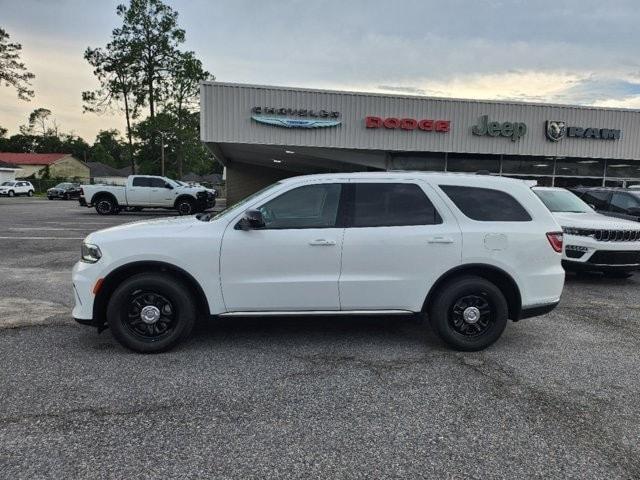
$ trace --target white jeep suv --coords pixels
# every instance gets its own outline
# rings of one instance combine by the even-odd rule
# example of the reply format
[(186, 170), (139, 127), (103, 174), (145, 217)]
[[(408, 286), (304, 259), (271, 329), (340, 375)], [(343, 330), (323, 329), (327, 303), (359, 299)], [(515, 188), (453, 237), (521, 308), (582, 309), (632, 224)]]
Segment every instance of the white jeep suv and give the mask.
[(11, 181), (6, 181), (0, 184), (0, 195), (6, 195), (10, 197), (21, 195), (26, 195), (30, 197), (34, 195), (34, 186), (28, 181), (15, 180)]
[(188, 335), (197, 316), (229, 316), (378, 314), (382, 315), (426, 313), (437, 334), (451, 347), (462, 350), (480, 350), (498, 340), (510, 318), (515, 321), (548, 312), (558, 304), (565, 279), (561, 265), (562, 233), (551, 213), (523, 181), (498, 177), (414, 172), (383, 172), (311, 175), (282, 180), (216, 215), (137, 222), (92, 233), (83, 242), (81, 259), (72, 270), (76, 303), (72, 316), (80, 323), (111, 329), (115, 338), (128, 348), (141, 352), (167, 350)]
[(576, 195), (562, 188), (542, 187), (532, 188), (553, 214), (564, 232), (564, 250), (562, 263), (566, 270), (601, 272), (606, 276), (624, 278), (630, 276), (632, 271), (640, 269), (640, 224), (633, 221), (606, 216), (598, 213)]

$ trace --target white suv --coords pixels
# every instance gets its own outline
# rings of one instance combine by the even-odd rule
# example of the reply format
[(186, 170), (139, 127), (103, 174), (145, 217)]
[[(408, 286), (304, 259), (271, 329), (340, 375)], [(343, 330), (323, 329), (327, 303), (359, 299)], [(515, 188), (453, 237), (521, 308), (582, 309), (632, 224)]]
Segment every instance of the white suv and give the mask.
[(480, 350), (498, 340), (510, 318), (515, 321), (548, 312), (559, 303), (565, 276), (561, 266), (562, 234), (551, 213), (523, 181), (497, 177), (413, 172), (330, 174), (294, 177), (277, 183), (241, 201), (215, 217), (205, 214), (195, 217), (140, 222), (91, 233), (82, 244), (82, 257), (72, 270), (76, 303), (72, 316), (81, 323), (109, 329), (125, 347), (142, 352), (168, 350), (188, 334), (197, 316), (234, 316), (426, 313), (439, 336), (449, 345), (459, 350)]
[(542, 187), (532, 188), (553, 214), (560, 225), (565, 235), (563, 261), (565, 269), (575, 271), (589, 271), (602, 272), (606, 276), (624, 278), (630, 276), (632, 271), (640, 269), (640, 223), (628, 220), (606, 216), (598, 213), (576, 195), (562, 188)]
[(33, 196), (34, 192), (34, 187), (30, 182), (26, 181), (4, 181), (0, 186), (0, 195), (6, 195), (10, 197), (21, 195)]

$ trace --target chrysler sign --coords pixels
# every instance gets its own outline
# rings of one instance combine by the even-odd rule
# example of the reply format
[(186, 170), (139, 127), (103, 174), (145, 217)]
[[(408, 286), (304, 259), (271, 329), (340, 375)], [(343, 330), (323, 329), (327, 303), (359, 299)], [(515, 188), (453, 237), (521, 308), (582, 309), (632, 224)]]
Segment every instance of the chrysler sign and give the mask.
[(250, 117), (257, 122), (263, 124), (288, 128), (303, 128), (307, 129), (327, 127), (332, 127), (340, 125), (341, 121), (337, 119), (340, 115), (340, 112), (321, 109), (320, 110), (277, 107), (264, 107), (256, 106), (251, 109), (253, 115)]

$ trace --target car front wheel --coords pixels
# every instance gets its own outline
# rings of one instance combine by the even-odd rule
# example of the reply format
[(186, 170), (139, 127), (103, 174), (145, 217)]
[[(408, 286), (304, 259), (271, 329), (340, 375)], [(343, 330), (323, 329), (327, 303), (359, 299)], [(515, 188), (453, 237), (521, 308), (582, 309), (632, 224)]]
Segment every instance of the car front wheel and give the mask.
[(183, 199), (178, 201), (176, 208), (177, 209), (179, 214), (182, 215), (191, 215), (193, 214), (195, 210), (195, 206), (193, 201), (189, 199)]
[(508, 307), (507, 302), (500, 289), (486, 279), (475, 276), (464, 276), (449, 281), (438, 290), (429, 310), (429, 321), (442, 340), (452, 348), (463, 351), (476, 351), (484, 349), (493, 344), (503, 334), (508, 318)]
[(9, 191), (8, 194), (9, 197), (14, 197), (15, 195), (14, 191)]
[(183, 284), (164, 274), (150, 273), (142, 273), (134, 276), (124, 281), (114, 292), (107, 306), (107, 322), (116, 340), (129, 349), (142, 353), (151, 353), (169, 350), (189, 335), (195, 322), (196, 312), (193, 299)]

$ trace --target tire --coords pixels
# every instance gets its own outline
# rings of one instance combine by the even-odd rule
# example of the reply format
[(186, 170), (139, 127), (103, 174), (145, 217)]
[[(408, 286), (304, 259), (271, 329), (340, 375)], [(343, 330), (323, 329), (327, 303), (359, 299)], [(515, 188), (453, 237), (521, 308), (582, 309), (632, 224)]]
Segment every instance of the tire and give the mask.
[(631, 277), (633, 274), (633, 272), (623, 271), (605, 271), (603, 273), (606, 278), (619, 279), (625, 279)]
[(34, 195), (34, 191), (33, 190), (29, 190), (27, 194), (30, 198), (31, 197)]
[(195, 204), (193, 200), (187, 198), (183, 198), (178, 200), (175, 205), (176, 209), (180, 215), (191, 215), (195, 213)]
[(52, 201), (54, 198), (51, 196), (46, 197), (48, 198), (48, 200)]
[(8, 192), (8, 196), (10, 197), (14, 197), (15, 196), (15, 192), (11, 190)]
[[(152, 353), (166, 351), (174, 347), (191, 333), (196, 316), (195, 302), (185, 286), (168, 275), (155, 273), (142, 273), (129, 278), (117, 287), (110, 299), (107, 308), (107, 323), (115, 339), (126, 348), (141, 353)], [(143, 307), (153, 307), (147, 316), (147, 321), (142, 320)], [(153, 316), (159, 316), (154, 323), (146, 323), (154, 321)]]
[(63, 200), (69, 200), (70, 198), (68, 194), (66, 192), (63, 196)]
[(449, 281), (438, 290), (429, 308), (429, 320), (433, 328), (441, 339), (448, 345), (454, 349), (462, 351), (477, 351), (485, 349), (497, 341), (506, 327), (508, 316), (508, 307), (506, 299), (498, 287), (484, 278), (473, 276), (462, 276)]
[(115, 201), (112, 198), (104, 196), (106, 197), (100, 197), (95, 203), (95, 209), (98, 214), (103, 215), (111, 215), (116, 214), (118, 209)]

